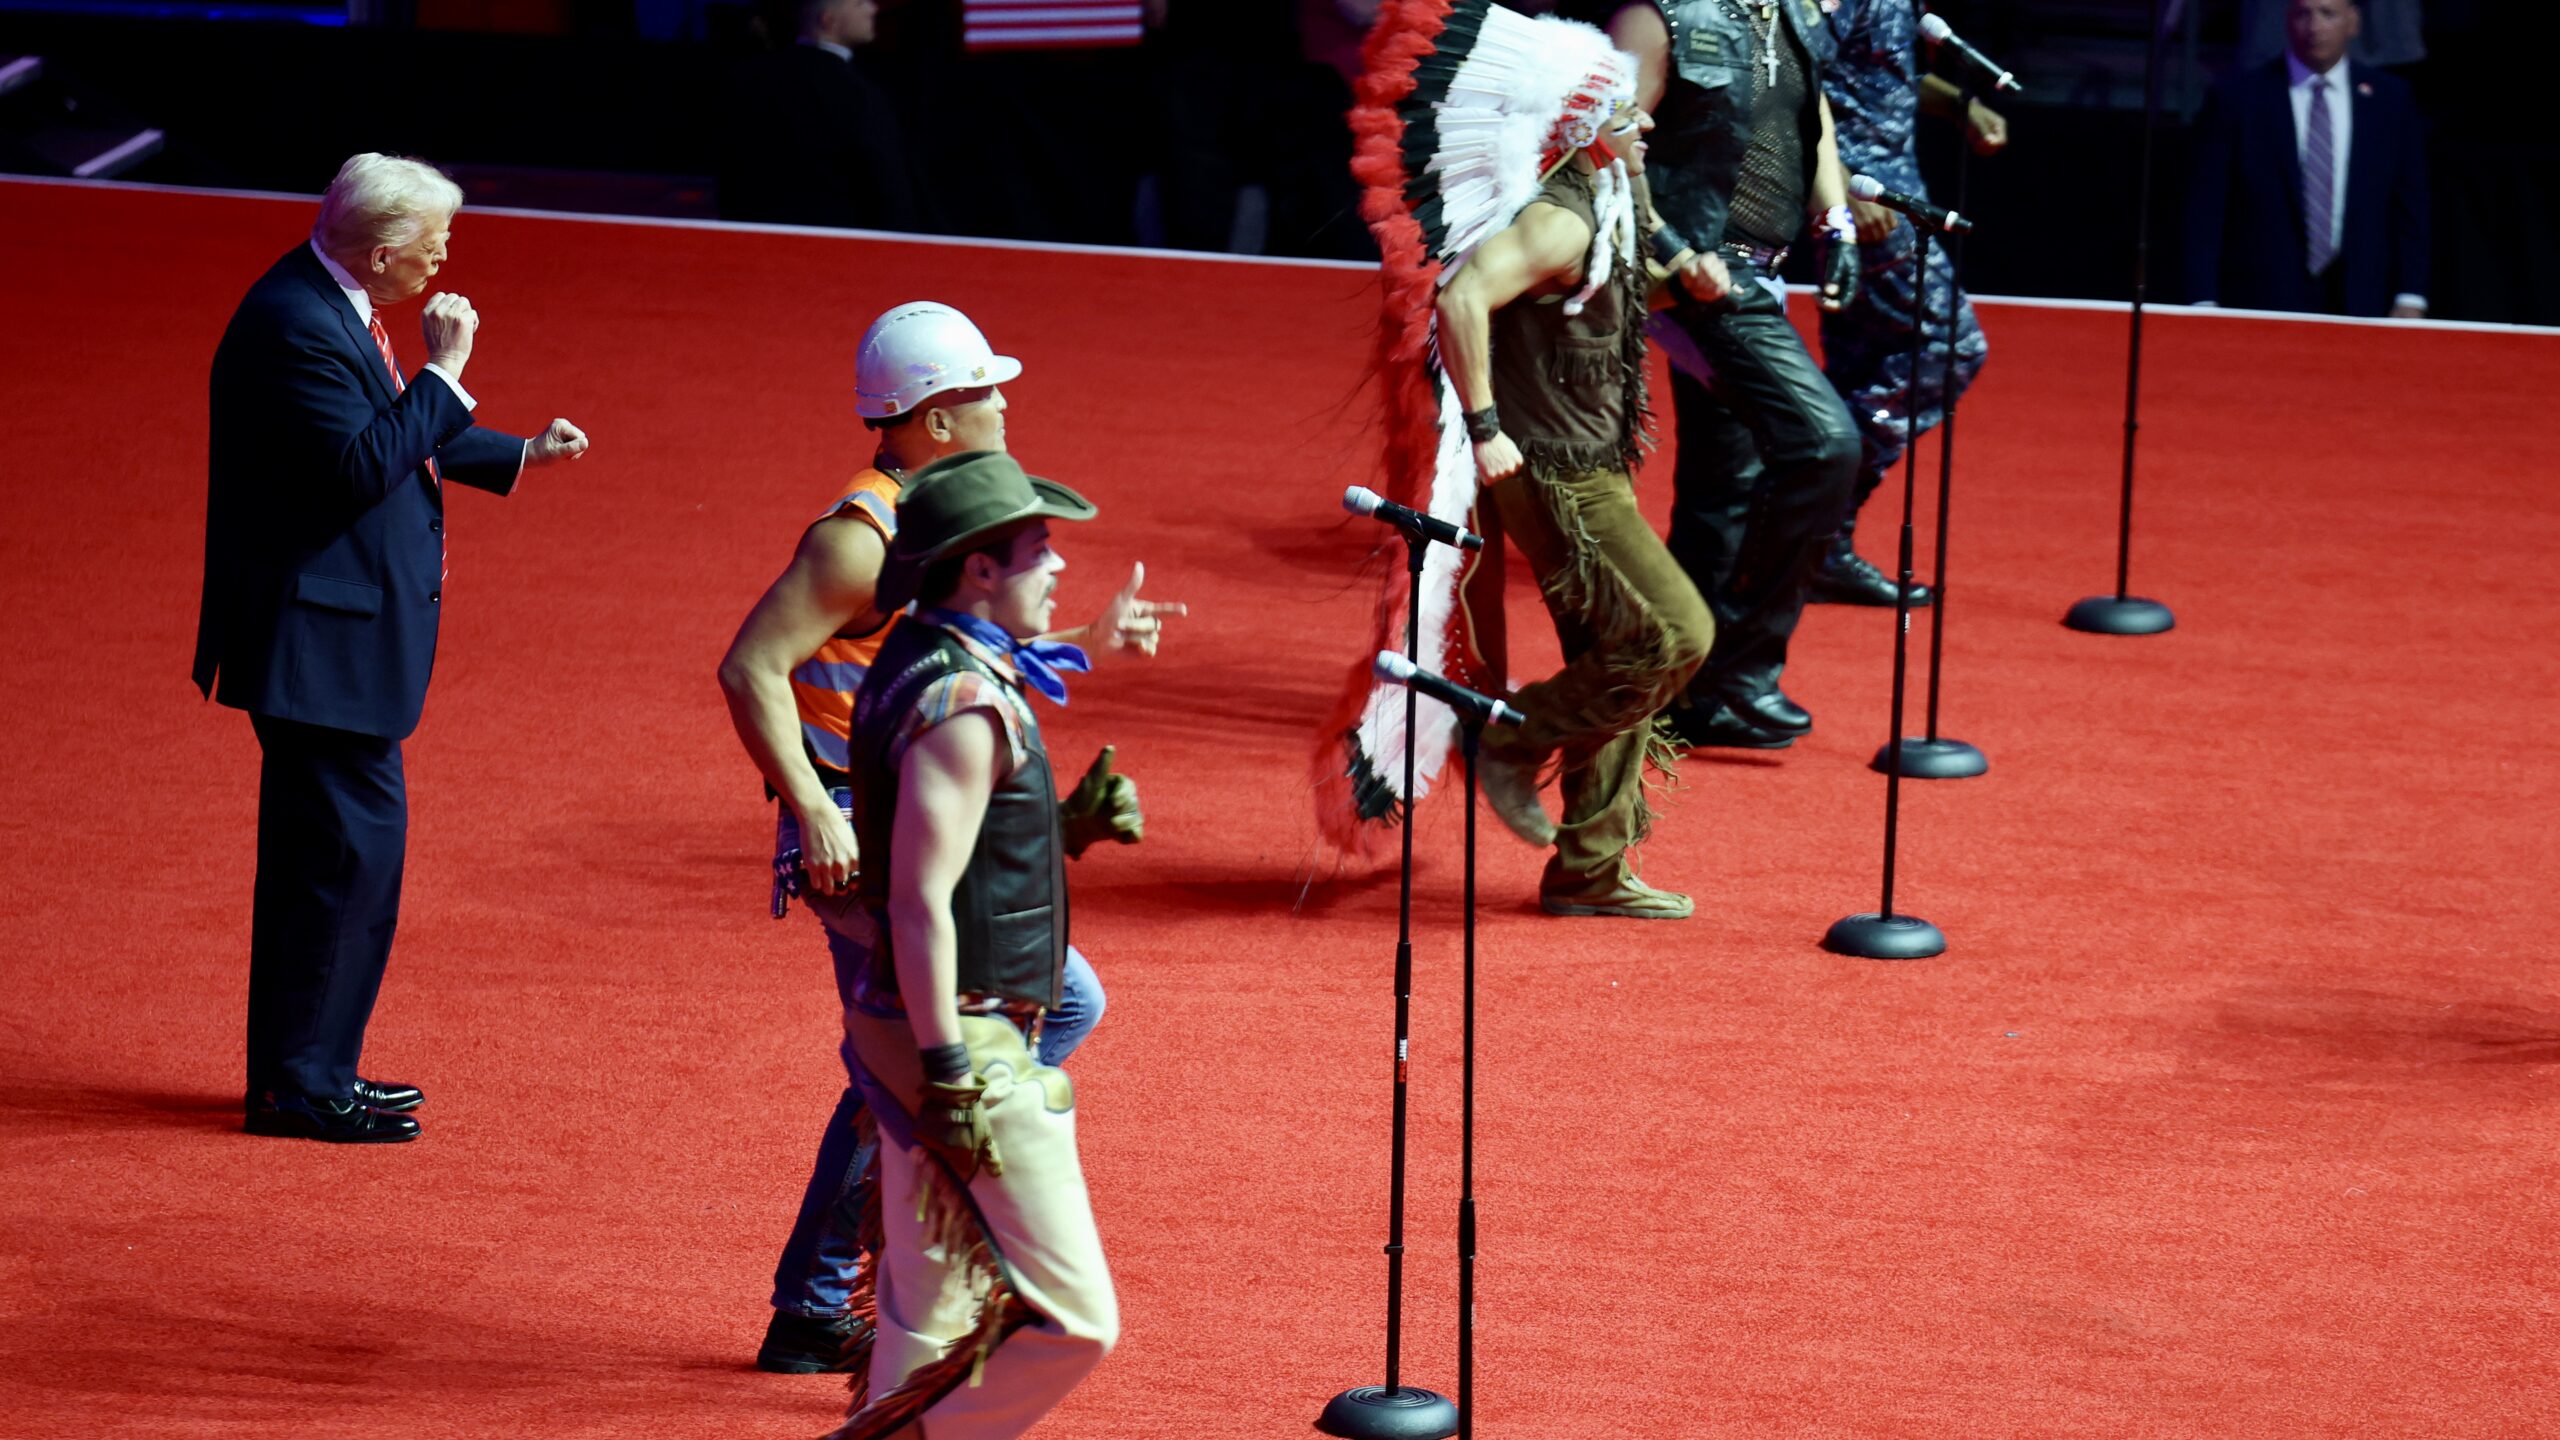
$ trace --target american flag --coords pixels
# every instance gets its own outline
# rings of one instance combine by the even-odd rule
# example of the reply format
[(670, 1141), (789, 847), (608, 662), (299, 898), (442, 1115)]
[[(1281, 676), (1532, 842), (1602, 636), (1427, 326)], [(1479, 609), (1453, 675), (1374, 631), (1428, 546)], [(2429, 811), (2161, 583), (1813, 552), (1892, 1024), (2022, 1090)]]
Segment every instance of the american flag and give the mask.
[(1142, 8), (1138, 0), (963, 0), (964, 45), (970, 51), (1046, 48), (1094, 48), (1138, 45), (1142, 39)]

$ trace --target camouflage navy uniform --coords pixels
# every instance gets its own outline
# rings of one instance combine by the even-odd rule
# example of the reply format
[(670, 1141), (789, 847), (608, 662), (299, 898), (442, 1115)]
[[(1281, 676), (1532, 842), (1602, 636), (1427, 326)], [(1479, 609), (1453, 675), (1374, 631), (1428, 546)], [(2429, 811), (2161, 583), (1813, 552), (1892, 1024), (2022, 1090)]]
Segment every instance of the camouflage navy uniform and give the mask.
[[(1906, 220), (1880, 243), (1862, 247), (1863, 279), (1850, 305), (1820, 318), (1826, 374), (1847, 404), (1862, 434), (1863, 454), (1856, 498), (1833, 549), (1845, 553), (1858, 507), (1901, 459), (1910, 434), (1905, 422), (1912, 355), (1916, 232)], [(1921, 73), (1916, 18), (1910, 0), (1844, 0), (1828, 22), (1838, 42), (1838, 57), (1823, 75), (1841, 161), (1850, 174), (1869, 174), (1889, 190), (1926, 197), (1917, 157), (1916, 130)], [(1940, 424), (1948, 401), (1949, 299), (1954, 296), (1954, 392), (1961, 397), (1984, 362), (1987, 346), (1968, 297), (1957, 291), (1955, 272), (1944, 243), (1931, 245), (1927, 276), (1928, 335), (1922, 344), (1917, 406), (1919, 432)]]

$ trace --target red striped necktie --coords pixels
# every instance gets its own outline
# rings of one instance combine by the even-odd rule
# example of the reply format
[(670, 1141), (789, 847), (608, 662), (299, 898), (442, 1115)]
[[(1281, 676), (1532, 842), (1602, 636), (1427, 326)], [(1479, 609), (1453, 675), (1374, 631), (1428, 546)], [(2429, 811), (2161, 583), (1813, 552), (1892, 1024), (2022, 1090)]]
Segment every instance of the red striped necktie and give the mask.
[[(405, 380), (395, 357), (388, 333), (377, 311), (368, 316), (368, 328), (389, 373), (395, 395), (405, 393)], [(431, 455), (425, 463), (431, 479), (441, 488), (441, 474), (434, 459)]]
[[(395, 396), (405, 392), (405, 380), (395, 357), (388, 333), (376, 311), (368, 315), (368, 328), (389, 373)], [(440, 583), (449, 573), (449, 543), (444, 540), (439, 526), (440, 550)], [(434, 458), (430, 455), (424, 464), (430, 478), (440, 494), (441, 474)]]

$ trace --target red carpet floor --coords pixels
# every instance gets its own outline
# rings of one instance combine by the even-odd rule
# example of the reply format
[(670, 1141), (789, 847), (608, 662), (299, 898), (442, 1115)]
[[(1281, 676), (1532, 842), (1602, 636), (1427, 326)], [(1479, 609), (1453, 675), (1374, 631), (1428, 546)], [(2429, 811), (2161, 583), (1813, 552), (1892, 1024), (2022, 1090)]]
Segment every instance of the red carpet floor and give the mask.
[[(465, 214), (445, 278), (487, 317), (468, 380), (496, 425), (578, 419), (596, 449), (508, 500), (459, 497), (443, 659), (410, 763), (415, 812), (406, 915), (367, 1070), (429, 1089), (423, 1143), (383, 1152), (247, 1139), (236, 1131), (256, 750), (243, 717), (202, 704), (185, 682), (198, 582), (208, 357), (237, 295), (308, 223), (295, 203), (0, 185), (0, 371), (12, 441), (0, 536), (1, 765), (0, 1435), (808, 1437), (839, 1414), (838, 1382), (753, 1373), (771, 1261), (837, 1086), (833, 1003), (814, 927), (764, 918), (768, 818), (711, 680), (718, 652), (812, 510), (865, 452), (849, 403), (853, 341), (873, 312), (921, 295), (961, 304), (1029, 368), (1011, 394), (1014, 449), (1099, 500), (1104, 518), (1072, 536), (1068, 610), (1094, 607), (1135, 558), (1194, 613), (1159, 661), (1083, 679), (1052, 733), (1070, 765), (1112, 741), (1150, 803), (1148, 841), (1078, 867), (1080, 937), (1110, 984), (1111, 1015), (1077, 1062), (1086, 1156), (1128, 1317), (1124, 1347), (1039, 1433), (1096, 1440), (1299, 1436), (1332, 1390), (1379, 1378), (1392, 883), (1339, 877), (1308, 890), (1307, 744), (1371, 602), (1338, 490), (1369, 477), (1357, 426), (1370, 289), (1361, 273)], [(2560, 796), (2560, 516), (2545, 442), (2560, 340), (2163, 316), (2154, 323), (2136, 589), (2174, 604), (2180, 628), (2144, 641), (2072, 635), (2060, 610), (2111, 581), (2122, 316), (1988, 306), (1994, 358), (1966, 418), (1946, 727), (1989, 751), (1989, 777), (1909, 792), (1903, 900), (1953, 937), (1935, 962), (1851, 963), (1816, 948), (1828, 921), (1874, 903), (1890, 624), (1874, 612), (1815, 611), (1789, 682), (1820, 728), (1787, 754), (1700, 760), (1645, 869), (1702, 902), (1685, 925), (1549, 921), (1529, 908), (1536, 857), (1503, 839), (1487, 853), (1482, 1040), (1480, 1433), (1497, 1437), (1760, 1435), (2517, 1435), (2553, 1433), (2560, 980), (2550, 967)], [(1453, 1381), (1457, 820), (1449, 802), (1425, 807), (1408, 1378)], [(1524, 587), (1514, 633), (1543, 635)]]

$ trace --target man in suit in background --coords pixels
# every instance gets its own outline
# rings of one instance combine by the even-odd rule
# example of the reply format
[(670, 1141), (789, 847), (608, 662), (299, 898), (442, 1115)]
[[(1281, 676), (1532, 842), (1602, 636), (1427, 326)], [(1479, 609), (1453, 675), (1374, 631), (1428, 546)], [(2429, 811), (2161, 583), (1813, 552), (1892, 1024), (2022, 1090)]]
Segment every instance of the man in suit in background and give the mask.
[(2345, 59), (2362, 22), (2355, 0), (2289, 0), (2287, 55), (2225, 80), (2200, 126), (2188, 214), (2186, 257), (2189, 299), (2199, 304), (2361, 316), (2419, 318), (2427, 312), (2428, 203), (2422, 122), (2407, 84), (2392, 75)]
[(507, 495), (525, 469), (583, 455), (587, 437), (564, 419), (530, 441), (475, 425), (463, 380), (479, 319), (466, 298), (446, 291), (427, 303), (422, 321), (430, 360), (413, 384), (401, 374), (380, 309), (418, 296), (443, 262), (461, 190), (424, 163), (368, 153), (347, 160), (325, 194), (309, 241), (287, 253), (248, 291), (225, 332), (212, 367), (206, 563), (193, 680), (211, 700), (248, 711), (262, 751), (248, 1011), (246, 1129), (347, 1143), (414, 1139), (418, 1089), (359, 1078), (356, 1063), (396, 926), (408, 818), (399, 742), (417, 727), (434, 656), (445, 570), (443, 485), (453, 482)]
[(731, 220), (909, 231), (925, 228), (898, 115), (888, 95), (854, 62), (855, 49), (876, 39), (877, 0), (800, 0), (777, 7), (794, 40), (740, 70), (724, 110), (718, 182), (720, 216)]

